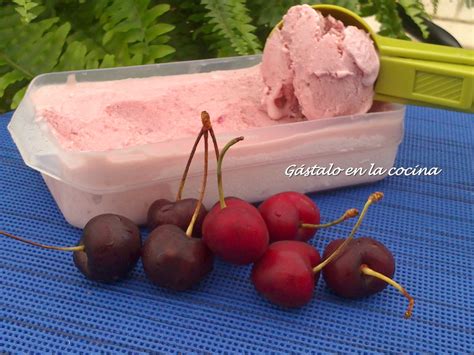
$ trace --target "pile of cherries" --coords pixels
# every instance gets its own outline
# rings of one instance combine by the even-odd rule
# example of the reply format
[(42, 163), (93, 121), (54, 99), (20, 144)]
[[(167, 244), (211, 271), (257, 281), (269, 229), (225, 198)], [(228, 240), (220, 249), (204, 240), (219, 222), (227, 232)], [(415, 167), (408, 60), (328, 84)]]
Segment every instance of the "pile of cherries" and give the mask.
[[(410, 302), (404, 317), (410, 317), (415, 301), (399, 284), (392, 280), (395, 269), (395, 261), (390, 251), (382, 244), (374, 239), (366, 237), (353, 238), (370, 205), (384, 197), (381, 192), (371, 193), (347, 239), (336, 239), (329, 243), (321, 256), (313, 246), (307, 243), (317, 229), (333, 226), (359, 214), (356, 209), (349, 209), (339, 218), (329, 223), (320, 224), (320, 211), (316, 204), (305, 195), (297, 192), (284, 192), (271, 196), (257, 207), (237, 197), (225, 197), (222, 182), (222, 165), (224, 156), (230, 147), (244, 138), (240, 136), (232, 140), (219, 152), (217, 141), (207, 113), (203, 112), (201, 116), (202, 126), (191, 151), (179, 188), (176, 201), (160, 199), (151, 204), (148, 213), (147, 222), (150, 233), (143, 246), (139, 227), (123, 216), (108, 214), (96, 216), (87, 223), (77, 246), (71, 247), (46, 246), (0, 231), (2, 235), (30, 244), (45, 248), (72, 252), (75, 265), (88, 279), (109, 283), (125, 277), (135, 266), (141, 256), (146, 276), (156, 285), (177, 291), (184, 291), (196, 285), (213, 270), (214, 255), (232, 264), (243, 265), (252, 264), (251, 281), (259, 293), (271, 302), (284, 307), (301, 307), (311, 300), (321, 272), (328, 288), (338, 295), (347, 298), (360, 298), (380, 292), (389, 284), (398, 289)], [(199, 199), (190, 198), (182, 199), (182, 194), (189, 169), (198, 145), (204, 137), (204, 170)], [(209, 135), (211, 136), (217, 161), (217, 175), (219, 200), (208, 212), (203, 205), (208, 173)]]

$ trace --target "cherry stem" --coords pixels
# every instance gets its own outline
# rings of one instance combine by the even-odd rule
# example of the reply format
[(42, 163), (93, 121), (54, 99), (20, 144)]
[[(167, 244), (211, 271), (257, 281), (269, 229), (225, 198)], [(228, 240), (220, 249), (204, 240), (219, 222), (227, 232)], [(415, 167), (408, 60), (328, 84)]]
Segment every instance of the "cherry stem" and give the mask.
[(28, 244), (46, 249), (49, 249), (61, 251), (84, 251), (85, 248), (84, 245), (80, 245), (72, 247), (63, 247), (51, 246), (45, 245), (28, 240), (11, 234), (3, 231), (0, 231), (0, 235), (3, 235), (12, 239)]
[(204, 170), (201, 188), (199, 199), (196, 206), (189, 225), (186, 231), (186, 235), (191, 238), (194, 226), (200, 211), (201, 207), (204, 197), (207, 183), (208, 169), (208, 131), (204, 131), (204, 146), (205, 144), (204, 153)]
[(360, 215), (350, 234), (338, 248), (326, 259), (315, 267), (313, 268), (313, 272), (316, 273), (318, 272), (328, 264), (335, 258), (340, 254), (347, 245), (353, 238), (356, 232), (360, 226), (363, 219), (369, 207), (372, 203), (380, 201), (383, 197), (383, 192), (376, 192), (371, 194), (366, 202)]
[(225, 200), (222, 181), (222, 164), (224, 156), (230, 147), (239, 142), (245, 139), (241, 136), (236, 138), (235, 138), (228, 142), (224, 147), (219, 155), (219, 158), (217, 164), (217, 174), (218, 188), (220, 205), (221, 209), (223, 209), (227, 207), (225, 201)]
[(216, 161), (218, 161), (219, 157), (219, 150), (217, 140), (212, 126), (211, 123), (209, 114), (205, 111), (202, 111), (201, 116), (202, 120), (206, 120), (208, 128), (209, 133), (210, 132), (215, 153), (216, 157)]
[(199, 143), (204, 133), (212, 129), (210, 118), (206, 111), (201, 112), (201, 117), (202, 127), (194, 143), (186, 164), (185, 169), (181, 178), (176, 200), (177, 201), (181, 200), (185, 184), (190, 167)]
[(315, 224), (301, 223), (299, 228), (318, 229), (323, 228), (327, 228), (338, 224), (343, 222), (348, 219), (353, 218), (359, 215), (359, 211), (357, 209), (353, 208), (348, 210), (342, 215), (342, 216), (335, 220), (328, 223), (322, 224)]
[(369, 276), (372, 276), (384, 281), (391, 285), (395, 288), (404, 296), (408, 299), (409, 303), (406, 311), (404, 315), (405, 318), (410, 318), (412, 314), (414, 305), (414, 298), (399, 284), (392, 279), (370, 268), (365, 264), (360, 265), (360, 271)]
[(210, 132), (213, 144), (216, 157), (216, 161), (220, 160), (219, 159), (219, 149), (216, 137), (213, 129), (211, 125), (211, 127), (209, 131)]

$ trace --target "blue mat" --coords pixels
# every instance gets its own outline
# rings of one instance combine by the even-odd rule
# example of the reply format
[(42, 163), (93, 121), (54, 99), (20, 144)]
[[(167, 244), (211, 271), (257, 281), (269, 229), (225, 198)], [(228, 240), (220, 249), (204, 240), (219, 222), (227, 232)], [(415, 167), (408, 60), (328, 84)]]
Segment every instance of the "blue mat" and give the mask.
[[(358, 234), (378, 238), (393, 252), (397, 263), (395, 278), (416, 297), (413, 319), (402, 319), (407, 302), (395, 289), (389, 288), (370, 298), (354, 301), (343, 300), (330, 293), (321, 279), (313, 302), (301, 309), (288, 311), (274, 307), (259, 297), (249, 281), (249, 267), (232, 267), (221, 262), (216, 263), (214, 272), (193, 292), (174, 293), (152, 286), (145, 277), (140, 263), (129, 279), (113, 285), (103, 285), (88, 281), (74, 268), (70, 253), (42, 250), (0, 237), (0, 352), (48, 351), (71, 352), (225, 352), (298, 352), (321, 351), (346, 352), (474, 352), (474, 284), (473, 280), (474, 232), (474, 116), (439, 110), (408, 107), (405, 137), (398, 154), (396, 166), (438, 166), (444, 170), (439, 176), (390, 177), (379, 183), (312, 195), (322, 210), (323, 221), (329, 221), (351, 206), (361, 208), (368, 195), (375, 190), (384, 191), (386, 196), (382, 202), (372, 207)], [(39, 174), (24, 165), (6, 129), (11, 113), (0, 117), (0, 228), (44, 243), (66, 245), (77, 242), (81, 230), (70, 227), (63, 219)], [(329, 230), (319, 231), (313, 243), (321, 251), (333, 237), (347, 235), (353, 223), (347, 222)]]

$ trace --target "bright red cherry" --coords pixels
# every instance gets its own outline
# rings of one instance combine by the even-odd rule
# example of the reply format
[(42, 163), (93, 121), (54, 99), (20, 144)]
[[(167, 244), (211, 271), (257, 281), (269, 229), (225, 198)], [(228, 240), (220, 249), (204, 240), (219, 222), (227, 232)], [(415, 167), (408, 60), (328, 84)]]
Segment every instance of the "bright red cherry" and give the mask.
[(289, 240), (308, 241), (314, 234), (317, 229), (329, 227), (342, 222), (347, 219), (358, 215), (357, 209), (351, 209), (345, 212), (343, 216), (334, 221), (324, 224), (320, 224), (320, 211), (317, 205), (307, 196), (297, 192), (289, 191), (276, 194), (268, 198), (259, 206), (259, 210), (269, 230), (270, 242), (285, 240)]
[(314, 273), (313, 268), (317, 266), (321, 259), (319, 253), (315, 248), (304, 242), (296, 241), (280, 241), (271, 244), (263, 256), (253, 266), (251, 275), (251, 279), (257, 291), (267, 299), (273, 303), (283, 307), (300, 307), (308, 303), (313, 297), (315, 286), (319, 278), (320, 272)]
[(231, 263), (243, 265), (254, 262), (260, 258), (268, 247), (269, 238), (267, 228), (263, 219), (256, 208), (250, 204), (242, 200), (234, 198), (228, 199), (229, 204), (227, 204), (224, 195), (222, 184), (222, 163), (224, 155), (230, 147), (243, 139), (243, 137), (239, 137), (230, 141), (223, 149), (219, 157), (217, 169), (219, 196), (219, 205), (214, 207), (208, 214), (204, 220), (202, 230), (203, 240), (212, 252), (224, 260)]

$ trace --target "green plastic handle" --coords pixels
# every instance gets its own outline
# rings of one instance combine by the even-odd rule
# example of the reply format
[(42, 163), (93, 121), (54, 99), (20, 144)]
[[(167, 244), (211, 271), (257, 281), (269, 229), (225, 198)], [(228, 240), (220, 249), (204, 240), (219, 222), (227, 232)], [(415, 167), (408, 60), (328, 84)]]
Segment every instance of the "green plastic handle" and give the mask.
[(397, 102), (427, 106), (441, 107), (470, 112), (474, 112), (474, 51), (464, 49), (400, 40), (374, 35), (372, 36), (379, 50), (380, 64), (380, 70), (375, 87), (375, 99), (381, 101)]
[(474, 51), (458, 48), (394, 39), (377, 35), (361, 17), (346, 8), (334, 5), (319, 4), (311, 6), (325, 15), (330, 15), (348, 25), (352, 25), (364, 30), (370, 34), (379, 52), (380, 62), (380, 70), (375, 86), (375, 100), (446, 108), (470, 112), (474, 112)]

